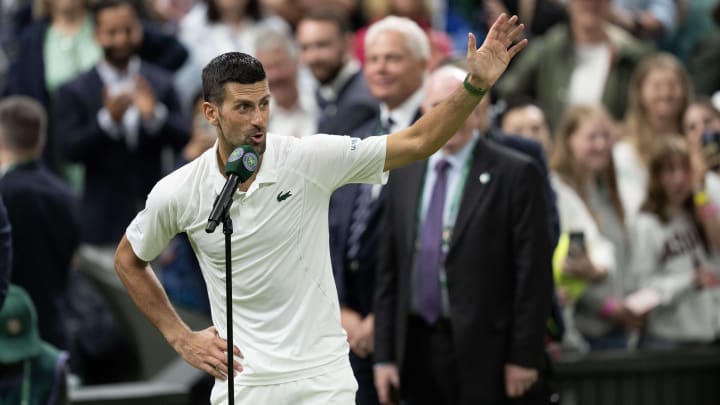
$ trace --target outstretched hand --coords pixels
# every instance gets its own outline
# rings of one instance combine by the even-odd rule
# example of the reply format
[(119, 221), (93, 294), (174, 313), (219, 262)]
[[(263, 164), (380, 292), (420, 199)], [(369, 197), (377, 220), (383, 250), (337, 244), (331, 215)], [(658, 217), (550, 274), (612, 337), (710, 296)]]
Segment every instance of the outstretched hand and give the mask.
[(524, 24), (517, 24), (518, 19), (515, 15), (509, 18), (503, 13), (494, 22), (480, 48), (476, 49), (476, 38), (471, 32), (468, 39), (467, 60), (468, 69), (471, 74), (471, 82), (473, 86), (488, 90), (495, 83), (506, 69), (512, 58), (520, 52), (527, 44), (528, 40), (524, 39), (514, 44), (513, 43), (520, 35), (524, 28)]

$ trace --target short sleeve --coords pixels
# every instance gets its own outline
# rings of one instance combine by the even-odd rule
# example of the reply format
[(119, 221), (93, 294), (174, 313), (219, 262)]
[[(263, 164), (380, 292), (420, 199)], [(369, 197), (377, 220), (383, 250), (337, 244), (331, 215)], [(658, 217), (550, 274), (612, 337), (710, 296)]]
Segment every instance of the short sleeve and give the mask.
[(310, 178), (320, 185), (328, 189), (333, 190), (347, 183), (360, 183), (383, 184), (387, 181), (387, 172), (384, 172), (386, 153), (387, 136), (373, 136), (363, 139), (346, 136), (328, 135), (317, 135), (309, 137), (302, 138), (300, 152), (296, 165)]
[(126, 230), (126, 236), (137, 256), (147, 262), (154, 260), (163, 250), (169, 242), (180, 230), (177, 218), (178, 209), (172, 198), (173, 194), (167, 182), (160, 181), (153, 189), (148, 196), (145, 208), (137, 214)]

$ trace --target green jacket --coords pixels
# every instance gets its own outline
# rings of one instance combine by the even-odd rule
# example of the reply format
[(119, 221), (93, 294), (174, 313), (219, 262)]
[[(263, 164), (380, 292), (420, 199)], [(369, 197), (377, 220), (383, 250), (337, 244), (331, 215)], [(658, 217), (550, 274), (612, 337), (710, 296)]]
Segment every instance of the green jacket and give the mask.
[[(499, 93), (505, 98), (518, 95), (526, 95), (531, 97), (543, 108), (552, 128), (556, 127), (566, 107), (567, 94), (571, 76), (575, 62), (575, 54), (570, 30), (568, 24), (559, 24), (547, 32), (543, 37), (532, 39), (528, 47), (518, 55), (517, 59), (498, 84)], [(615, 119), (620, 119), (624, 116), (627, 105), (629, 83), (632, 72), (639, 61), (652, 50), (652, 46), (636, 39), (622, 29), (608, 24), (608, 34), (614, 50), (602, 100), (604, 105)]]
[[(30, 360), (29, 398), (28, 405), (63, 405), (69, 403), (66, 382), (68, 356), (67, 352), (60, 351), (52, 346), (43, 342), (41, 352)], [(22, 388), (24, 380), (24, 374), (9, 379), (0, 381), (0, 405), (22, 405)]]
[(712, 96), (716, 91), (720, 91), (720, 31), (716, 31), (699, 42), (695, 48), (688, 64), (688, 68), (693, 82), (695, 91), (699, 94), (708, 96)]

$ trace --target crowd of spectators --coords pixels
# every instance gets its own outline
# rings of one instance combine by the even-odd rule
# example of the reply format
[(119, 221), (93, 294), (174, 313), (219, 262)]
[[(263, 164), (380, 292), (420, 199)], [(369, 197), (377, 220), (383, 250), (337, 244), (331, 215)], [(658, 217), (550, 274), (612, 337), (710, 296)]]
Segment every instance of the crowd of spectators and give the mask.
[[(533, 0), (146, 0), (8, 0), (0, 2), (0, 203), (0, 250), (0, 305), (9, 281), (25, 289), (36, 306), (40, 338), (60, 349), (82, 357), (86, 363), (71, 371), (90, 382), (93, 357), (78, 353), (71, 293), (78, 245), (113, 248), (156, 180), (212, 147), (216, 133), (203, 117), (200, 71), (212, 58), (227, 51), (242, 51), (256, 56), (264, 65), (272, 98), (269, 132), (301, 138), (319, 132), (362, 137), (398, 131), (418, 119), (429, 73), (462, 57), (468, 29), (482, 38), (491, 22), (502, 12), (518, 13), (530, 42), (488, 96), (474, 130), (490, 139), (500, 131), (531, 140), (538, 152), (537, 164), (549, 172), (542, 208), (553, 236), (552, 263), (557, 317), (550, 323), (565, 330), (562, 335), (553, 332), (553, 347), (576, 351), (658, 349), (717, 342), (720, 337), (720, 68), (720, 3), (716, 0)], [(367, 243), (352, 254), (358, 198), (367, 197), (364, 221), (381, 221), (385, 194), (378, 188), (351, 185), (339, 191), (331, 200), (331, 249), (336, 279), (358, 381), (373, 395), (372, 364), (373, 294), (380, 242)], [(203, 282), (189, 240), (180, 234), (154, 265), (173, 302), (206, 314), (209, 310)], [(412, 21), (427, 34), (427, 48), (402, 31)], [(390, 231), (381, 222), (363, 225), (364, 239)]]

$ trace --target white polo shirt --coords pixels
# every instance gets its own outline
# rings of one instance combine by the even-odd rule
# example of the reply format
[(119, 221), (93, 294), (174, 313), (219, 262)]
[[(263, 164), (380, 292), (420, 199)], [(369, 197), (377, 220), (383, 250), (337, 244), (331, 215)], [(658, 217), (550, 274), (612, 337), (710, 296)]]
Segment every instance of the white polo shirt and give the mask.
[[(244, 354), (243, 369), (234, 382), (241, 385), (270, 385), (312, 377), (349, 365), (347, 337), (340, 324), (340, 309), (332, 273), (329, 253), (328, 212), (329, 198), (336, 188), (352, 182), (383, 183), (387, 177), (383, 172), (386, 150), (386, 136), (370, 137), (364, 140), (345, 136), (317, 135), (300, 139), (268, 134), (267, 145), (257, 177), (247, 192), (237, 192), (230, 210), (234, 231), (232, 235), (232, 270), (234, 342)], [(226, 337), (224, 236), (220, 225), (212, 235), (204, 231), (215, 199), (226, 180), (219, 170), (216, 155), (217, 144), (198, 158), (160, 180), (149, 194), (145, 207), (128, 226), (127, 237), (136, 255), (147, 262), (155, 259), (173, 236), (181, 232), (187, 232), (207, 284), (213, 323), (222, 337)], [(226, 384), (216, 384), (215, 390), (226, 389)]]

